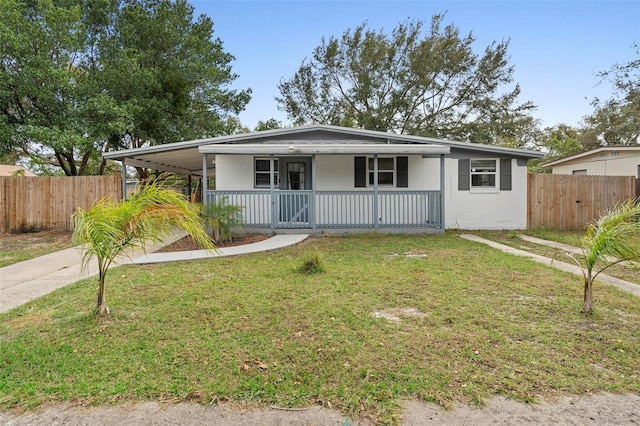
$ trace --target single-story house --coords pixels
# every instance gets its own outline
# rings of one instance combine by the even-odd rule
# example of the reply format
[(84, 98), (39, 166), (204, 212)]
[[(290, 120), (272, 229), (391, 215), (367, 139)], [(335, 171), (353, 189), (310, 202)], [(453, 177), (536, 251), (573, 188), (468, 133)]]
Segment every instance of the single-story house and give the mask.
[[(304, 229), (310, 232), (326, 232), (356, 229), (420, 232), (441, 232), (445, 229), (524, 229), (527, 224), (527, 159), (543, 157), (541, 152), (325, 125), (311, 125), (219, 137), (106, 153), (105, 158), (120, 161), (124, 164), (200, 177), (202, 181), (203, 202), (210, 203), (225, 199), (228, 203), (242, 206), (245, 227), (264, 230), (281, 231), (292, 229)], [(215, 188), (208, 188), (210, 177), (215, 177)]]
[(552, 174), (594, 175), (601, 176), (632, 176), (640, 178), (640, 145), (633, 146), (610, 146), (600, 147), (595, 149), (570, 156), (554, 161), (546, 163), (542, 166), (552, 168)]

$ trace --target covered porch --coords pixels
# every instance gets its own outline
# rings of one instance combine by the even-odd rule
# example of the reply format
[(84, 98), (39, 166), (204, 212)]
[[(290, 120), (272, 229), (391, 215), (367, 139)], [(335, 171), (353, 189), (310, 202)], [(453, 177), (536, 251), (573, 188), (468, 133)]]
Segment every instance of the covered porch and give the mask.
[[(199, 146), (199, 151), (202, 155), (203, 187), (203, 203), (224, 202), (242, 207), (242, 215), (246, 228), (276, 231), (290, 229), (301, 229), (322, 231), (359, 230), (395, 230), (409, 232), (444, 232), (444, 159), (450, 148), (440, 145), (396, 144), (324, 144), (302, 143), (294, 145), (272, 144), (216, 144)], [(422, 159), (427, 158), (437, 161), (438, 166), (439, 189), (431, 190), (410, 189), (408, 176), (403, 176), (399, 170), (392, 180), (407, 180), (404, 188), (385, 186), (385, 165), (380, 160), (409, 157)], [(206, 186), (208, 179), (207, 172), (216, 160), (216, 182), (222, 159), (240, 156), (260, 159), (260, 170), (254, 172), (262, 187), (249, 189), (245, 187), (226, 188), (232, 184), (220, 185), (214, 190)], [(346, 189), (331, 188), (330, 177), (324, 176), (327, 170), (318, 167), (319, 159), (324, 164), (346, 156), (364, 156), (359, 158), (368, 159), (369, 168), (362, 188)]]

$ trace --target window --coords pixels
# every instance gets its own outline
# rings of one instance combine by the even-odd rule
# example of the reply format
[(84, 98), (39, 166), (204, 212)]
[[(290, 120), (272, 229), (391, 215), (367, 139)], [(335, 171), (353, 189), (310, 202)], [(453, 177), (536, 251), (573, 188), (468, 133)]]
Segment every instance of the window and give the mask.
[[(409, 164), (408, 157), (404, 156), (397, 156), (399, 157), (378, 158), (378, 184), (384, 186), (394, 186), (407, 188), (409, 185)], [(368, 186), (374, 186), (374, 158), (355, 156), (354, 169), (355, 173), (354, 180), (354, 187), (359, 188), (365, 188)]]
[(496, 160), (475, 159), (471, 159), (470, 164), (471, 189), (478, 188), (496, 188), (496, 179), (497, 169)]
[(463, 191), (468, 191), (492, 193), (499, 191), (508, 191), (512, 190), (512, 158), (502, 158), (498, 159), (458, 159), (458, 190)]
[(587, 175), (587, 170), (585, 169), (581, 169), (579, 170), (573, 170), (572, 173), (574, 175)]
[[(255, 172), (254, 187), (270, 187), (270, 158), (255, 158)], [(278, 184), (278, 160), (274, 158), (274, 185), (277, 186)]]
[[(394, 186), (394, 158), (378, 158), (378, 185)], [(374, 186), (374, 158), (368, 158), (368, 181), (370, 186)]]

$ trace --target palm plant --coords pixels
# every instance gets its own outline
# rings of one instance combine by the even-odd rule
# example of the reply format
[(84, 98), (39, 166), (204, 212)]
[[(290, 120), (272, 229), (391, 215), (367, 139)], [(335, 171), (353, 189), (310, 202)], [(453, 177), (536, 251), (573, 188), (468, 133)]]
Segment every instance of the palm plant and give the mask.
[(228, 197), (224, 196), (219, 201), (212, 203), (204, 204), (202, 208), (202, 213), (206, 223), (211, 230), (213, 239), (216, 244), (220, 244), (223, 242), (231, 239), (233, 235), (233, 229), (243, 225), (242, 213), (242, 206), (232, 205), (228, 203)]
[(614, 265), (622, 262), (640, 259), (640, 206), (637, 199), (631, 199), (613, 208), (590, 225), (581, 240), (581, 244), (583, 255), (582, 261), (575, 260), (582, 269), (584, 280), (584, 293), (582, 313), (591, 313), (593, 308), (592, 288), (593, 282), (601, 272)]
[(145, 248), (146, 243), (159, 241), (176, 227), (181, 228), (204, 248), (209, 249), (215, 248), (205, 231), (198, 207), (189, 203), (185, 197), (174, 191), (163, 188), (156, 182), (142, 187), (127, 200), (114, 202), (106, 198), (99, 200), (87, 211), (81, 208), (72, 217), (74, 224), (73, 242), (83, 244), (83, 260), (85, 264), (94, 256), (97, 258), (99, 270), (97, 302), (95, 313), (99, 316), (109, 312), (105, 299), (105, 280), (109, 268), (116, 258), (130, 249), (138, 247)]

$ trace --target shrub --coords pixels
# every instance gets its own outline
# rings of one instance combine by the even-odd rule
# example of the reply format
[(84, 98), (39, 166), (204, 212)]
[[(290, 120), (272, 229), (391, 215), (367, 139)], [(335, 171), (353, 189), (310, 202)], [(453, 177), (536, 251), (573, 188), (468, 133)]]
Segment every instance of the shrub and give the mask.
[(321, 257), (318, 253), (314, 253), (305, 259), (298, 269), (298, 272), (309, 275), (316, 274), (320, 273), (324, 271), (324, 266)]
[(204, 204), (202, 208), (202, 214), (205, 222), (211, 230), (213, 240), (216, 245), (226, 241), (230, 241), (233, 236), (233, 228), (237, 228), (243, 226), (243, 221), (241, 213), (243, 207), (235, 205), (228, 204), (228, 197), (223, 197), (216, 203)]

